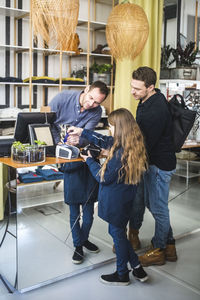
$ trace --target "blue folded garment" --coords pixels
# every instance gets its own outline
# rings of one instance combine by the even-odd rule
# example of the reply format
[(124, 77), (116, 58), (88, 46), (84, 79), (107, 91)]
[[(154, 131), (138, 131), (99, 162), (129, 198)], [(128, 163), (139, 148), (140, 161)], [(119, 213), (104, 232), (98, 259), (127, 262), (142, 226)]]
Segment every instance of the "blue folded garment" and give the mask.
[(42, 169), (40, 168), (36, 170), (36, 172), (37, 174), (42, 176), (45, 180), (52, 180), (63, 179), (63, 173), (55, 169)]
[(27, 173), (22, 173), (20, 174), (19, 172), (19, 178), (20, 182), (25, 183), (30, 183), (43, 181), (45, 179), (40, 175), (39, 175), (34, 172), (29, 172)]

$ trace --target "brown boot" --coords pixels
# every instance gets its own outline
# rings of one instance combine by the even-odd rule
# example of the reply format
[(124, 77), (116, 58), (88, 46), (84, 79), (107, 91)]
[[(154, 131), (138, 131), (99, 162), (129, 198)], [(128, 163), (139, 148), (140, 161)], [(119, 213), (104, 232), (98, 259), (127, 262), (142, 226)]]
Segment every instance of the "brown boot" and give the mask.
[(139, 232), (140, 231), (135, 229), (129, 228), (128, 237), (129, 240), (132, 246), (135, 251), (141, 248), (141, 244), (138, 236)]
[(174, 244), (168, 244), (166, 245), (165, 254), (165, 259), (168, 261), (174, 262), (177, 261), (177, 257), (176, 248)]
[(146, 252), (144, 255), (140, 256), (139, 257), (139, 261), (141, 262), (142, 266), (147, 267), (147, 266), (156, 265), (161, 265), (165, 264), (165, 252), (164, 250), (160, 250), (160, 248), (153, 248)]

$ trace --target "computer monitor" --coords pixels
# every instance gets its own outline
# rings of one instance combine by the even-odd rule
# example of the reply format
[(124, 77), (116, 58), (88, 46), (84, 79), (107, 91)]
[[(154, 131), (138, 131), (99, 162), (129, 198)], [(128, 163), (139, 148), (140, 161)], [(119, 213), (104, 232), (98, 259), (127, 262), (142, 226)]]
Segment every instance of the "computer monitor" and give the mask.
[(35, 144), (35, 140), (42, 141), (43, 143), (44, 141), (47, 146), (54, 146), (55, 144), (55, 143), (51, 130), (51, 125), (49, 124), (29, 124), (28, 126), (29, 128), (30, 142), (32, 145)]
[(29, 125), (32, 124), (50, 124), (51, 127), (56, 119), (56, 113), (54, 112), (45, 113), (35, 112), (21, 112), (19, 113), (18, 114), (15, 129), (14, 138), (16, 141), (20, 141), (22, 143), (28, 143), (32, 141), (30, 141), (29, 130)]
[[(22, 143), (29, 143), (33, 144), (34, 142), (34, 138), (32, 134), (30, 134), (30, 129), (34, 129), (35, 139), (39, 139), (38, 136), (39, 136), (41, 141), (45, 141), (47, 135), (45, 135), (45, 131), (47, 132), (48, 129), (48, 134), (49, 138), (48, 141), (52, 141), (51, 142), (46, 149), (46, 153), (50, 155), (54, 155), (55, 153), (55, 144), (51, 130), (53, 124), (56, 119), (56, 113), (54, 112), (22, 112), (18, 113), (15, 129), (14, 138), (16, 141), (20, 141)], [(43, 130), (38, 130), (38, 128), (43, 128)], [(40, 125), (45, 125), (41, 127)], [(42, 140), (42, 136), (44, 137)]]

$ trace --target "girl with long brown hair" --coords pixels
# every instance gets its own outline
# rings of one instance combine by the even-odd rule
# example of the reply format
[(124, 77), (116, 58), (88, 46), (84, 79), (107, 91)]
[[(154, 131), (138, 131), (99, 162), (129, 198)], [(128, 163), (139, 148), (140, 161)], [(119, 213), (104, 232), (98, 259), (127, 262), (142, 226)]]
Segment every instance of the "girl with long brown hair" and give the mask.
[(129, 285), (129, 271), (127, 265), (129, 261), (134, 277), (142, 282), (146, 281), (148, 277), (146, 273), (141, 266), (137, 255), (134, 251), (126, 235), (126, 228), (130, 215), (133, 202), (137, 189), (137, 185), (146, 169), (147, 165), (147, 161), (145, 148), (142, 134), (132, 114), (126, 109), (122, 108), (114, 111), (108, 116), (108, 120), (111, 133), (111, 136), (106, 136), (81, 128), (69, 127), (69, 135), (78, 135), (87, 139), (88, 141), (97, 145), (104, 149), (108, 149), (108, 155), (102, 167), (88, 152), (88, 155), (81, 155), (86, 162), (92, 174), (99, 183), (98, 206), (98, 216), (109, 223), (109, 233), (112, 237), (114, 242), (117, 259), (117, 270), (113, 274), (103, 275), (99, 278), (104, 283), (116, 285)]

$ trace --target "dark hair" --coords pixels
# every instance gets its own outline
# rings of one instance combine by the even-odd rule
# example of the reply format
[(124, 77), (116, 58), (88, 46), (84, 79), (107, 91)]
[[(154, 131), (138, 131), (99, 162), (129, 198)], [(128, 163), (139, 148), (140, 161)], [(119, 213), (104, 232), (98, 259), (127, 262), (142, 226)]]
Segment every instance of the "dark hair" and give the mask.
[(109, 94), (109, 90), (107, 86), (104, 82), (100, 81), (97, 81), (93, 82), (90, 86), (89, 90), (91, 90), (95, 88), (99, 88), (101, 94), (105, 95), (105, 99), (108, 95)]
[(146, 88), (148, 88), (150, 85), (154, 85), (155, 86), (157, 80), (157, 76), (155, 71), (153, 69), (146, 66), (142, 67), (139, 67), (137, 70), (133, 71), (132, 75), (132, 79), (139, 80), (144, 82)]

